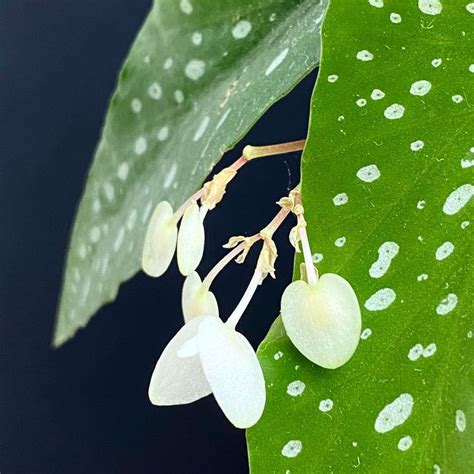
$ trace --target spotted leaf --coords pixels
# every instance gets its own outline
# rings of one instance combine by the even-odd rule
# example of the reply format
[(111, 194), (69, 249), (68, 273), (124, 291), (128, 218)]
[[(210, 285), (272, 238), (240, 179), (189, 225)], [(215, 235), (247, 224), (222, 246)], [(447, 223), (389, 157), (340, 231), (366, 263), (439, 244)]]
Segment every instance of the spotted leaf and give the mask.
[(135, 274), (139, 268), (142, 245), (147, 222), (155, 205), (164, 198), (175, 206), (197, 189), (222, 154), (236, 143), (269, 106), (285, 94), (316, 65), (319, 58), (320, 40), (319, 28), (328, 0), (265, 0), (249, 1), (175, 0), (155, 2), (124, 63), (106, 118), (103, 131), (76, 218), (70, 244), (54, 340), (58, 346), (85, 325), (101, 305), (114, 299), (121, 283)]
[(320, 273), (337, 272), (352, 284), (360, 300), (363, 321), (360, 345), (352, 359), (344, 367), (331, 371), (313, 365), (290, 344), (279, 318), (258, 351), (267, 382), (267, 405), (261, 421), (247, 433), (252, 472), (308, 473), (361, 471), (375, 473), (412, 472), (472, 472), (474, 468), (474, 343), (471, 233), (474, 142), (473, 4), (465, 1), (332, 0), (323, 29), (323, 56), (313, 100), (309, 137), (303, 158), (303, 198), (312, 250)]

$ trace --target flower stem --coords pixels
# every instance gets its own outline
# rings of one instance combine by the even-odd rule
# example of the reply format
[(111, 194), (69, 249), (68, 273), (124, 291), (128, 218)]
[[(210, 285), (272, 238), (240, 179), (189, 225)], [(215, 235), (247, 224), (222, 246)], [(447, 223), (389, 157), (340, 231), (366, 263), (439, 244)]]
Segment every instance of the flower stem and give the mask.
[(309, 284), (313, 284), (317, 283), (318, 279), (313, 263), (309, 242), (305, 226), (301, 225), (299, 228), (300, 237), (306, 269), (307, 276)]
[(174, 214), (173, 218), (176, 224), (179, 221), (188, 207), (193, 201), (197, 201), (201, 196), (203, 192), (203, 188), (201, 188), (195, 193), (186, 200), (177, 210)]
[(239, 255), (239, 253), (243, 250), (245, 246), (245, 242), (242, 242), (237, 246), (229, 252), (215, 265), (208, 274), (203, 281), (203, 287), (208, 291), (212, 283), (217, 276), (224, 267), (232, 260)]
[(260, 271), (256, 270), (253, 275), (251, 280), (245, 292), (240, 301), (232, 313), (225, 323), (229, 325), (233, 328), (235, 328), (252, 298), (256, 290), (260, 283), (262, 276)]
[(258, 158), (263, 157), (276, 155), (299, 151), (303, 150), (305, 144), (305, 140), (299, 140), (297, 141), (290, 142), (279, 144), (270, 145), (264, 146), (254, 146), (248, 145), (244, 148), (243, 153), (243, 157), (245, 157), (247, 161)]

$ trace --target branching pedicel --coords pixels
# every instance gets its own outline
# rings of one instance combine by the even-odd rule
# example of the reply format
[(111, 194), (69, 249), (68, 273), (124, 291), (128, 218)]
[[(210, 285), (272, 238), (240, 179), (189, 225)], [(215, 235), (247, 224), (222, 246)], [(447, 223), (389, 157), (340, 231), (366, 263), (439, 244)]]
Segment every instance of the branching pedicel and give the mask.
[[(182, 293), (182, 307), (185, 324), (168, 344), (157, 363), (150, 382), (149, 397), (154, 405), (173, 405), (190, 403), (212, 393), (226, 416), (237, 428), (248, 428), (257, 422), (263, 413), (266, 398), (264, 377), (255, 352), (246, 338), (235, 329), (257, 288), (268, 275), (275, 279), (275, 263), (278, 252), (272, 236), (290, 213), (296, 216), (297, 224), (290, 233), (290, 241), (298, 252), (301, 243), (304, 259), (302, 279), (291, 283), (284, 292), (281, 304), (282, 319), (289, 338), (303, 355), (320, 366), (333, 369), (345, 364), (355, 352), (361, 329), (361, 315), (356, 295), (348, 282), (337, 274), (324, 274), (319, 278), (313, 264), (299, 186), (277, 203), (282, 208), (267, 226), (251, 237), (238, 236), (230, 238), (225, 247), (231, 249), (202, 281), (196, 270), (203, 255), (205, 236), (203, 223), (207, 212), (213, 210), (223, 197), (227, 186), (243, 165), (256, 158), (301, 150), (305, 143), (300, 141), (262, 147), (245, 147), (243, 154), (236, 162), (216, 175), (174, 212), (170, 204), (165, 201), (158, 204), (151, 218), (144, 242), (142, 265), (145, 272), (154, 277), (162, 275), (168, 267), (176, 250), (179, 269), (186, 278)], [(220, 318), (217, 301), (210, 288), (217, 275), (234, 259), (239, 263), (244, 262), (252, 246), (261, 240), (262, 245), (253, 276), (239, 303), (224, 323)], [(182, 222), (178, 233), (178, 222)]]

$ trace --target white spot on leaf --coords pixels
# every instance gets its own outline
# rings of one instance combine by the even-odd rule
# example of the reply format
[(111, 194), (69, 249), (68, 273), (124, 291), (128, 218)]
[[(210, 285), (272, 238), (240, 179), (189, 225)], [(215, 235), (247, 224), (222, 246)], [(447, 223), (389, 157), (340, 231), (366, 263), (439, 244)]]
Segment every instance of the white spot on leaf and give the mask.
[(367, 310), (372, 311), (379, 311), (387, 309), (396, 299), (396, 294), (394, 290), (389, 288), (384, 288), (379, 290), (371, 296), (367, 300), (364, 305)]
[(411, 94), (417, 96), (423, 96), (429, 93), (431, 89), (432, 85), (430, 81), (424, 80), (420, 80), (415, 82), (411, 85), (410, 92)]
[(466, 416), (464, 412), (462, 410), (458, 409), (457, 411), (456, 409), (455, 421), (456, 427), (459, 432), (464, 432), (466, 428), (467, 424)]
[(188, 15), (192, 13), (193, 9), (192, 5), (189, 0), (181, 0), (180, 3), (180, 7), (181, 11)]
[(392, 120), (399, 119), (403, 116), (405, 111), (405, 107), (402, 105), (396, 103), (391, 105), (384, 110), (384, 115), (387, 119)]
[(196, 81), (202, 77), (204, 75), (205, 71), (205, 65), (204, 61), (196, 59), (194, 59), (187, 63), (185, 67), (185, 72), (186, 76), (192, 80)]
[(406, 451), (407, 450), (412, 446), (413, 442), (411, 436), (405, 436), (401, 438), (398, 443), (398, 449), (402, 451)]
[(144, 136), (140, 137), (135, 141), (134, 150), (136, 155), (142, 155), (146, 152), (147, 148), (147, 141)]
[(235, 39), (242, 39), (246, 37), (249, 33), (251, 30), (252, 26), (250, 22), (245, 20), (240, 20), (232, 29), (232, 34)]
[(474, 186), (471, 184), (465, 184), (458, 187), (457, 189), (450, 193), (443, 206), (443, 212), (448, 215), (453, 215), (459, 212), (470, 200), (474, 194)]
[(148, 90), (148, 94), (151, 98), (155, 100), (159, 100), (161, 98), (162, 94), (162, 89), (160, 85), (156, 82), (155, 82), (150, 85)]
[(361, 50), (356, 54), (356, 58), (361, 61), (365, 61), (364, 62), (373, 60), (374, 56), (372, 53), (367, 50)]
[(340, 193), (333, 197), (333, 202), (335, 206), (340, 206), (346, 204), (348, 201), (348, 197), (346, 193)]
[(439, 315), (443, 316), (448, 314), (452, 311), (454, 310), (457, 305), (458, 301), (458, 298), (456, 294), (452, 293), (450, 293), (444, 298), (443, 298), (439, 304), (436, 309), (436, 313)]
[(437, 15), (441, 13), (442, 9), (443, 8), (441, 3), (440, 0), (418, 0), (418, 6), (421, 11), (426, 14), (431, 15)]
[(305, 385), (302, 381), (298, 380), (291, 382), (287, 387), (287, 394), (294, 397), (302, 395), (305, 389)]
[(203, 136), (209, 124), (210, 120), (209, 116), (206, 116), (202, 121), (196, 131), (193, 137), (193, 141), (196, 142)]
[(381, 174), (379, 169), (378, 169), (377, 165), (373, 164), (363, 167), (358, 170), (356, 174), (359, 179), (365, 182), (369, 183), (374, 181), (380, 178)]
[(140, 112), (142, 108), (142, 104), (140, 100), (138, 98), (134, 98), (131, 102), (131, 108), (134, 113), (138, 113)]
[(325, 400), (321, 400), (319, 404), (319, 410), (324, 413), (328, 412), (332, 410), (334, 404), (332, 400), (330, 399), (323, 399)]
[(392, 259), (398, 255), (399, 249), (399, 245), (395, 242), (384, 242), (380, 247), (378, 251), (378, 258), (371, 266), (369, 270), (369, 275), (373, 278), (381, 278), (388, 270), (390, 266)]
[(158, 131), (157, 138), (159, 141), (163, 141), (167, 139), (169, 135), (169, 128), (166, 126), (163, 127), (159, 129), (161, 130)]
[(390, 16), (390, 21), (395, 24), (397, 24), (401, 23), (402, 19), (400, 15), (401, 14), (395, 13), (391, 13)]
[(416, 140), (410, 144), (410, 149), (415, 152), (420, 150), (423, 149), (424, 145), (424, 142), (421, 140)]
[(403, 393), (392, 402), (385, 406), (378, 415), (374, 425), (375, 430), (379, 433), (385, 433), (404, 423), (409, 417), (411, 415), (414, 403), (413, 397), (407, 393)]
[(283, 456), (290, 458), (294, 458), (295, 457), (300, 453), (302, 449), (302, 445), (301, 441), (297, 440), (291, 440), (283, 447), (281, 452)]
[(451, 242), (447, 241), (437, 248), (435, 255), (436, 259), (439, 261), (443, 260), (450, 256), (454, 249), (454, 245)]
[(370, 97), (371, 97), (372, 100), (380, 100), (384, 98), (385, 97), (385, 93), (382, 90), (378, 89), (373, 89), (373, 90)]
[(283, 62), (287, 55), (289, 51), (289, 48), (286, 48), (278, 54), (267, 68), (264, 75), (268, 76)]

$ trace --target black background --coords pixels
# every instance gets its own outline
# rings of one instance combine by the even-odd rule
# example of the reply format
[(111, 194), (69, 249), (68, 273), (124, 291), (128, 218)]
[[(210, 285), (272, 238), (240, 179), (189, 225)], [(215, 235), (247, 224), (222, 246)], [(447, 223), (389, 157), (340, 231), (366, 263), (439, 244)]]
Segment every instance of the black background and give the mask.
[[(122, 286), (117, 302), (102, 309), (85, 330), (59, 350), (51, 350), (50, 342), (69, 231), (118, 69), (148, 9), (150, 0), (30, 0), (0, 0), (0, 124), (1, 128), (0, 181), (0, 474), (15, 473), (243, 473), (247, 471), (245, 433), (232, 427), (219, 410), (212, 396), (188, 406), (161, 408), (152, 406), (147, 399), (148, 381), (159, 353), (182, 324), (180, 313), (181, 279), (175, 265), (158, 281), (141, 274)], [(278, 211), (274, 202), (298, 181), (299, 157), (295, 154), (255, 162), (244, 169), (230, 186), (224, 202), (207, 219), (206, 254), (199, 271), (203, 276), (225, 252), (221, 247), (230, 235), (255, 233)], [(314, 73), (265, 115), (237, 148), (223, 159), (217, 169), (234, 161), (245, 143), (264, 144), (304, 138), (306, 131), (310, 96), (315, 77)], [(238, 326), (256, 348), (277, 313), (280, 295), (291, 276), (292, 252), (287, 242), (290, 222), (278, 234), (277, 280), (266, 279)], [(231, 265), (213, 285), (223, 315), (228, 315), (240, 298), (252, 274), (256, 256), (254, 251), (244, 266)]]

